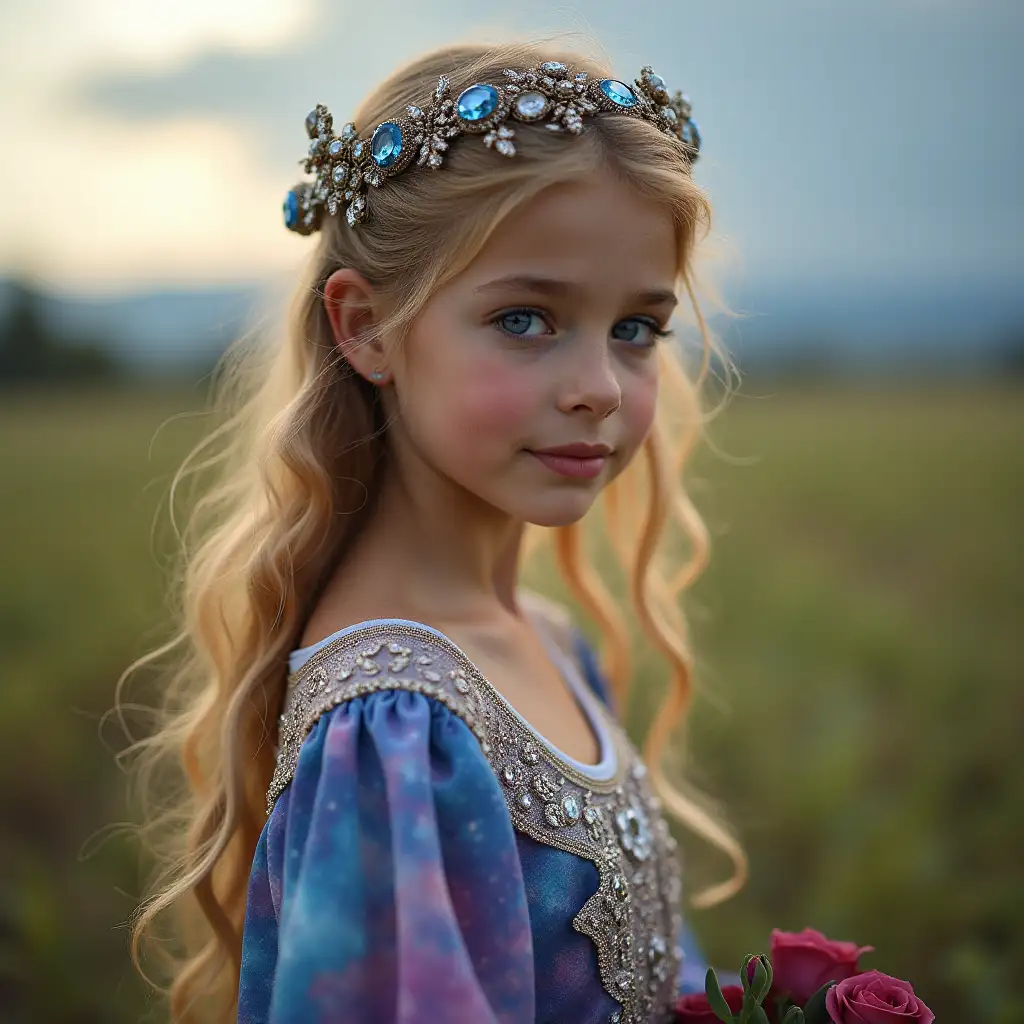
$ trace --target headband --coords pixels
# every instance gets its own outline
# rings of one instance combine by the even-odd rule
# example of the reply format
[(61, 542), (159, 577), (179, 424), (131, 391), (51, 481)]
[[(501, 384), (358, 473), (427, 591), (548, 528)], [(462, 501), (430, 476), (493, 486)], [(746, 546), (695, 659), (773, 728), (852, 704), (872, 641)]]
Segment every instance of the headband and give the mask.
[(504, 70), (505, 81), (500, 85), (478, 82), (466, 88), (453, 100), (448, 77), (442, 74), (427, 109), (409, 104), (404, 115), (379, 124), (368, 139), (360, 137), (353, 122), (345, 124), (339, 135), (333, 134), (333, 116), (321, 103), (306, 116), (306, 130), (311, 140), (307, 157), (301, 161), (306, 174), (316, 173), (316, 181), (300, 183), (288, 192), (284, 203), (285, 226), (303, 236), (319, 229), (325, 209), (331, 217), (343, 210), (350, 228), (367, 219), (367, 187), (377, 188), (412, 165), (440, 168), (451, 140), (462, 134), (482, 134), (484, 144), (506, 157), (516, 156), (512, 122), (545, 122), (544, 127), (552, 132), (579, 135), (583, 128), (583, 117), (608, 112), (644, 119), (679, 142), (688, 166), (697, 160), (701, 142), (696, 122), (692, 121), (690, 99), (679, 91), (670, 96), (663, 79), (647, 64), (633, 87), (613, 78), (591, 79), (586, 72), (576, 72), (561, 62), (547, 61), (528, 71)]

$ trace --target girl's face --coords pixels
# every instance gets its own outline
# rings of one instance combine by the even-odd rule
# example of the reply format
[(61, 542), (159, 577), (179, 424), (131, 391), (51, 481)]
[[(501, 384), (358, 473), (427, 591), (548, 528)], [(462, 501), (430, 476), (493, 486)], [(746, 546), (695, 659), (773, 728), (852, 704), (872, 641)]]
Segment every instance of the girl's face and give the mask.
[[(636, 194), (604, 170), (589, 180), (550, 188), (503, 222), (471, 265), (430, 299), (392, 363), (403, 440), (423, 462), (470, 494), (517, 519), (550, 527), (581, 519), (604, 486), (630, 462), (652, 424), (657, 392), (659, 337), (676, 302), (677, 247), (672, 223), (664, 208)], [(609, 449), (604, 460), (544, 459), (538, 451), (577, 443)]]

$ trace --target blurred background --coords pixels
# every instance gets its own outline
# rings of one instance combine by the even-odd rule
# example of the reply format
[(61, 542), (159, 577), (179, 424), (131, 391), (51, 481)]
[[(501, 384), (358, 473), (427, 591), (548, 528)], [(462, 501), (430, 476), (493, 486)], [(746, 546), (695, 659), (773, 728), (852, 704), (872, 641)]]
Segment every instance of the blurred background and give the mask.
[[(690, 95), (705, 144), (695, 174), (714, 200), (717, 274), (727, 301), (743, 318), (714, 320), (744, 379), (696, 462), (690, 486), (713, 535), (712, 565), (687, 598), (704, 695), (693, 710), (698, 781), (725, 801), (751, 859), (752, 881), (736, 900), (689, 916), (712, 962), (731, 968), (781, 926), (876, 946), (862, 963), (908, 979), (943, 1022), (1024, 1022), (1024, 795), (1020, 508), (1024, 499), (1024, 209), (1020, 189), (1024, 6), (1017, 0), (641, 0), (558, 5), (522, 0), (504, 17), (467, 0), (359, 5), (338, 0), (36, 0), (0, 10), (0, 325), (0, 738), (0, 1018), (18, 1022), (125, 1022), (162, 1019), (128, 964), (126, 925), (145, 875), (136, 846), (110, 828), (134, 817), (114, 755), (125, 739), (104, 716), (123, 667), (167, 634), (170, 474), (211, 423), (201, 414), (211, 369), (224, 346), (246, 328), (268, 329), (311, 244), (283, 229), (280, 205), (305, 148), (303, 116), (319, 100), (343, 119), (368, 86), (402, 60), (452, 38), (581, 30), (602, 40), (617, 70), (631, 78), (645, 62)], [(682, 833), (690, 891), (723, 877), (729, 866)], [(642, 676), (627, 724), (640, 737), (657, 692), (656, 663), (638, 648)]]

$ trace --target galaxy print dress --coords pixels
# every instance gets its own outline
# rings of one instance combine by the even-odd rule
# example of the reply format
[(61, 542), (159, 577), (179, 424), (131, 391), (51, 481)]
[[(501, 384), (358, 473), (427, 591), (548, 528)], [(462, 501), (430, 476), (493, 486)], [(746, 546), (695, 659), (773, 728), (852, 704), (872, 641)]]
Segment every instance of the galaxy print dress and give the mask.
[(357, 623), (291, 655), (288, 692), (281, 717), (277, 766), (268, 794), (268, 817), (254, 857), (247, 895), (237, 1024), (658, 1024), (671, 1020), (671, 1007), (679, 992), (703, 991), (706, 966), (680, 915), (680, 859), (641, 759), (620, 725), (592, 647), (579, 629), (562, 621), (564, 643), (540, 630), (601, 743), (599, 765), (577, 762), (546, 740), (493, 688), (463, 652), (444, 634), (420, 622), (392, 617)]

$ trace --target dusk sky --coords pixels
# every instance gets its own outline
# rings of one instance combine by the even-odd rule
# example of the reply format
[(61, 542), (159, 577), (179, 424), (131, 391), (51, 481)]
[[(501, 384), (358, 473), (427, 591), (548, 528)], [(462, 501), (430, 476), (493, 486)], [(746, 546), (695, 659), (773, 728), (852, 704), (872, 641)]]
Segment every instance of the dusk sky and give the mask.
[(321, 0), (35, 0), (30, 4), (6, 4), (0, 18), (0, 186), (8, 200), (0, 210), (0, 275), (23, 273), (56, 288), (106, 292), (165, 283), (195, 285), (288, 276), (311, 244), (283, 229), (280, 207), (305, 148), (303, 117), (315, 102), (326, 102), (340, 122), (373, 84), (397, 63), (444, 41), (576, 30), (597, 38), (627, 81), (646, 63), (690, 96), (705, 144), (695, 174), (715, 203), (717, 242), (729, 252), (730, 273), (761, 282), (908, 281), (1019, 277), (1024, 233), (1024, 204), (1021, 200), (1024, 4), (1017, 0), (631, 0), (595, 0), (561, 5), (520, 0), (506, 16), (480, 20), (488, 5), (462, 0), (353, 2)]

